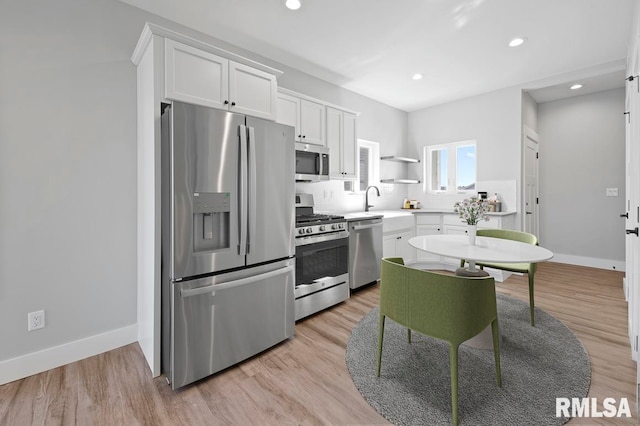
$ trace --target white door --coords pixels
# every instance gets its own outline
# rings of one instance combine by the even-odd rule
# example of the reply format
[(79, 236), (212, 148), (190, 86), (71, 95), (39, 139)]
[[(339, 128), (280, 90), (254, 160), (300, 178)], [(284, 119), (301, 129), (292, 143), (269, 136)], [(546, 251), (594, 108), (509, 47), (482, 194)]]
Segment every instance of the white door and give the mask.
[[(626, 240), (625, 246), (626, 250), (625, 279), (627, 300), (629, 304), (628, 309), (628, 326), (633, 359), (638, 361), (638, 336), (640, 332), (640, 263), (638, 259), (640, 255), (640, 238), (637, 231), (640, 226), (640, 95), (637, 89), (638, 81), (627, 82), (627, 113), (625, 117), (627, 121), (626, 138), (626, 206), (625, 218)], [(637, 75), (637, 71), (630, 74)]]
[(539, 222), (539, 205), (538, 180), (539, 137), (535, 132), (525, 126), (523, 136), (524, 146), (523, 175), (524, 194), (523, 198), (524, 226), (524, 231), (538, 236)]

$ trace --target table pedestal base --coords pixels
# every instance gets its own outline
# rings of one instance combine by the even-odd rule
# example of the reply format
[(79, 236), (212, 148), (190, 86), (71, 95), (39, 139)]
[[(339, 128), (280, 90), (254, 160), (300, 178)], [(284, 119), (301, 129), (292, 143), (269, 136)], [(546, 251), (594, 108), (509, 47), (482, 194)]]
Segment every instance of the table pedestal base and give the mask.
[(490, 274), (483, 270), (475, 268), (473, 269), (461, 267), (456, 269), (455, 274), (456, 276), (469, 277), (486, 277), (490, 275)]

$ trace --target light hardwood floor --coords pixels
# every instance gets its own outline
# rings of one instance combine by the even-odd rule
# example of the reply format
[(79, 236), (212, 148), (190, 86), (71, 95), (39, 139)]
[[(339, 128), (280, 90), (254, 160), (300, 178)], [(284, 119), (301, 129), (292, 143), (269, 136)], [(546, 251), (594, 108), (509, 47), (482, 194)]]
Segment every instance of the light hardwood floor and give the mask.
[[(360, 395), (352, 382), (345, 363), (345, 349), (351, 330), (358, 321), (378, 303), (378, 286), (374, 285), (354, 293), (348, 301), (297, 323), (295, 337), (237, 366), (174, 392), (166, 383), (164, 377), (153, 379), (137, 344), (131, 345), (14, 382), (0, 386), (0, 425), (6, 425), (93, 425), (256, 425), (292, 425), (389, 424)], [(592, 380), (589, 396), (602, 401), (607, 397), (628, 398), (634, 419), (573, 419), (569, 425), (596, 424), (636, 424), (635, 383), (636, 367), (630, 356), (627, 332), (627, 310), (622, 291), (622, 273), (553, 263), (543, 263), (536, 274), (536, 305), (555, 316), (576, 333), (587, 349), (592, 363)], [(498, 291), (528, 300), (526, 276), (513, 276), (503, 283), (497, 283)]]

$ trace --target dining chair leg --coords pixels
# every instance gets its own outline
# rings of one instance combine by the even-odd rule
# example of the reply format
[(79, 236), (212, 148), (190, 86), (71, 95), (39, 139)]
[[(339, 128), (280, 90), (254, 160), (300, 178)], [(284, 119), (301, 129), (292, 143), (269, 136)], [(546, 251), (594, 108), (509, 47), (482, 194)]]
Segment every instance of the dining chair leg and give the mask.
[(450, 364), (451, 384), (452, 418), (454, 426), (458, 426), (458, 346), (454, 346), (453, 344), (450, 344)]
[(534, 311), (535, 307), (534, 298), (534, 274), (532, 273), (528, 273), (529, 290), (530, 312), (530, 320), (531, 326), (535, 326), (535, 318)]
[(382, 352), (383, 340), (384, 328), (385, 320), (385, 316), (381, 314), (380, 316), (379, 323), (378, 349), (377, 366), (377, 374), (376, 372), (377, 377), (380, 377), (381, 363)]
[(407, 328), (407, 335), (408, 343), (411, 344), (412, 340), (412, 333), (410, 328)]
[(502, 385), (501, 375), (500, 356), (500, 336), (498, 320), (497, 317), (491, 324), (492, 328), (493, 342), (494, 354), (496, 373), (496, 377), (498, 386), (501, 387)]

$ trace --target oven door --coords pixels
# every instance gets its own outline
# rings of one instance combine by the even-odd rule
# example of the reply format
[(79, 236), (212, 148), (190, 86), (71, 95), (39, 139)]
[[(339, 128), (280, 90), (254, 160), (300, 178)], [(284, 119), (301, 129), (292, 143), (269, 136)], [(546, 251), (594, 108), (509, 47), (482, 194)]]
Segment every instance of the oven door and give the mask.
[(296, 240), (296, 297), (312, 293), (321, 289), (348, 282), (348, 261), (349, 257), (348, 232), (341, 232), (335, 234), (312, 237), (303, 237)]

